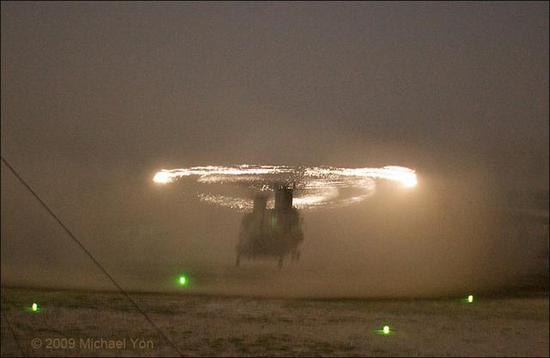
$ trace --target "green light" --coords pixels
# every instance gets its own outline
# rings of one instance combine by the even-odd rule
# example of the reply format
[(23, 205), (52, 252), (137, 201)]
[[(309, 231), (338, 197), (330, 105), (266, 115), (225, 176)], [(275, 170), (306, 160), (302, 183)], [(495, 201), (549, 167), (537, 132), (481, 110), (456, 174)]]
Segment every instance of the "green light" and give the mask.
[(33, 303), (31, 307), (31, 310), (34, 312), (38, 312), (40, 310), (40, 306), (36, 303)]
[(394, 333), (391, 329), (389, 325), (383, 325), (382, 327), (373, 331), (375, 333), (379, 335), (385, 336), (389, 336), (393, 334)]
[(473, 303), (474, 298), (473, 295), (469, 295), (467, 298), (468, 303)]
[(186, 277), (182, 275), (182, 276), (179, 277), (179, 283), (180, 285), (185, 286), (187, 283), (187, 279)]

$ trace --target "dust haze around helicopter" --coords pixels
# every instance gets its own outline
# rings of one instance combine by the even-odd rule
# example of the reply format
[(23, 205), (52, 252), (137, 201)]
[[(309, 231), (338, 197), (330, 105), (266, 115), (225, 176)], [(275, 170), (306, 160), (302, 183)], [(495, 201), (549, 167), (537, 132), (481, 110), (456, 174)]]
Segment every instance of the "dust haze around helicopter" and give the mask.
[[(121, 202), (112, 202), (109, 214), (118, 213), (117, 218), (93, 217), (111, 225), (81, 227), (82, 231), (94, 234), (85, 237), (88, 245), (125, 287), (132, 290), (177, 292), (182, 290), (174, 284), (174, 277), (184, 272), (191, 282), (185, 292), (240, 295), (291, 297), (383, 297), (437, 296), (518, 284), (524, 277), (544, 273), (544, 241), (525, 250), (525, 237), (507, 234), (509, 216), (494, 209), (502, 203), (482, 177), (471, 175), (453, 179), (434, 176), (420, 172), (416, 188), (406, 188), (398, 183), (381, 181), (372, 195), (356, 205), (336, 208), (322, 208), (303, 212), (305, 232), (301, 261), (278, 270), (275, 261), (269, 260), (250, 262), (237, 269), (233, 267), (236, 241), (242, 212), (211, 205), (195, 195), (200, 188), (197, 183), (186, 181), (160, 187), (156, 184), (142, 182), (132, 187), (118, 187)], [(77, 249), (68, 244), (61, 231), (55, 228), (37, 209), (31, 197), (22, 202), (38, 215), (47, 231), (41, 233), (50, 237), (47, 245), (37, 239), (31, 228), (24, 237), (30, 245), (25, 247), (26, 265), (21, 267), (8, 258), (3, 274), (6, 282), (21, 285), (91, 289), (110, 289), (110, 285)], [(240, 187), (228, 186), (223, 188), (223, 193), (238, 196), (246, 195), (247, 191)], [(3, 181), (13, 185), (13, 180), (6, 176)], [(52, 255), (42, 255), (46, 249), (51, 250)], [(9, 217), (27, 216), (21, 212)], [(14, 249), (7, 245), (8, 253)]]
[[(547, 242), (522, 235), (515, 212), (525, 207), (547, 212), (533, 196), (547, 201), (549, 176), (548, 79), (548, 3), (376, 3), (346, 4), (232, 3), (36, 3), (1, 2), (2, 153), (125, 288), (143, 291), (180, 291), (172, 277), (186, 271), (191, 282), (185, 291), (282, 296), (362, 297), (436, 295), (514, 285), (548, 270)], [(345, 168), (399, 166), (414, 169), (419, 181), (414, 189), (382, 182), (370, 196), (354, 206), (304, 211), (304, 239), (301, 262), (278, 270), (273, 262), (253, 262), (236, 271), (233, 265), (241, 212), (207, 203), (196, 195), (205, 185), (188, 180), (162, 187), (150, 180), (159, 169), (205, 165), (228, 166), (233, 163)], [(114, 289), (3, 165), (1, 175), (2, 283), (7, 285), (96, 289)], [(228, 186), (216, 194), (240, 197), (248, 195), (248, 188)]]

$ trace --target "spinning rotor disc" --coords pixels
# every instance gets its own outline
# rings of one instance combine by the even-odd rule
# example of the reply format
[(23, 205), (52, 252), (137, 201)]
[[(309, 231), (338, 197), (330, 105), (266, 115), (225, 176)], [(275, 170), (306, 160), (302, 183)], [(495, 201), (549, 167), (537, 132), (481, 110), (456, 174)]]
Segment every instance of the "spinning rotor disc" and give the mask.
[[(162, 169), (155, 174), (153, 181), (159, 184), (167, 184), (179, 182), (184, 178), (195, 179), (197, 183), (208, 185), (209, 187), (229, 184), (243, 186), (254, 191), (270, 191), (277, 185), (293, 186), (294, 192), (294, 207), (301, 209), (310, 209), (324, 207), (338, 207), (347, 206), (364, 200), (375, 192), (377, 180), (385, 180), (394, 182), (405, 187), (414, 187), (418, 183), (415, 171), (409, 168), (394, 166), (386, 166), (382, 168), (351, 168), (287, 166), (238, 165), (236, 166), (200, 166), (176, 169)], [(253, 204), (252, 199), (247, 197), (229, 196), (222, 194), (214, 194), (209, 190), (197, 192), (200, 200), (217, 205), (242, 210), (251, 209)], [(273, 204), (268, 202), (268, 206)]]

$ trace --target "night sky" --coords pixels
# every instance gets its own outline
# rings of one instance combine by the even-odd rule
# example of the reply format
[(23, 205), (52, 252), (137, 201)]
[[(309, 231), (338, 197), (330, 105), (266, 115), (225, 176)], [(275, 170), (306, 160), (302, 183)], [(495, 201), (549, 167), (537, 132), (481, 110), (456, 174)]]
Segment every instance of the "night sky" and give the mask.
[[(549, 172), (549, 11), (547, 2), (423, 3), (31, 3), (1, 2), (1, 152), (95, 252), (124, 251), (124, 227), (154, 226), (156, 232), (188, 238), (187, 243), (204, 234), (212, 241), (220, 232), (237, 231), (241, 216), (181, 202), (175, 188), (163, 193), (150, 182), (158, 169), (208, 164), (261, 164), (367, 166), (400, 165), (416, 169), (421, 177), (467, 178), (503, 192), (510, 190), (548, 190)], [(83, 262), (77, 251), (51, 253), (70, 246), (54, 223), (2, 165), (2, 260), (12, 271), (19, 270), (22, 260), (42, 268), (59, 262)], [(178, 244), (173, 237), (165, 250), (161, 242), (141, 245), (143, 250), (169, 251)], [(236, 238), (230, 237), (216, 247), (232, 249)], [(216, 226), (208, 223), (212, 218), (221, 220)]]

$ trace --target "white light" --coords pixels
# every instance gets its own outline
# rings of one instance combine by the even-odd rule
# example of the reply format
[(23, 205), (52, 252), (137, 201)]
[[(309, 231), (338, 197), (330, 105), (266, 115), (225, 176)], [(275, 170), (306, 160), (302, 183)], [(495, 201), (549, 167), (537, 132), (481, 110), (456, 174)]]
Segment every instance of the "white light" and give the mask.
[(160, 184), (166, 184), (172, 182), (173, 180), (172, 176), (168, 172), (164, 171), (160, 171), (156, 173), (153, 179), (154, 182)]
[(411, 188), (416, 186), (418, 182), (415, 174), (411, 175), (410, 175), (403, 178), (401, 180), (402, 185), (408, 188)]

